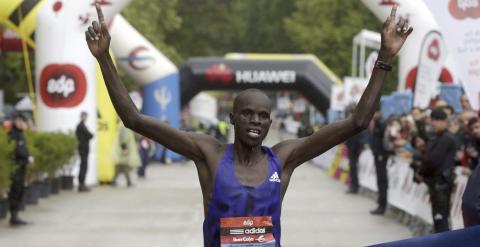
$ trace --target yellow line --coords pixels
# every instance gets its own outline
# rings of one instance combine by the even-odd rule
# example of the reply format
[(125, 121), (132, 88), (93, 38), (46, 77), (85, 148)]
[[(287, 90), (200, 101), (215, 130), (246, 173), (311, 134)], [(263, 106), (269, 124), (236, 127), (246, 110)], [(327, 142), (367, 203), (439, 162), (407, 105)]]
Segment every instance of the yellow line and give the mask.
[[(29, 54), (27, 44), (24, 38), (22, 38), (22, 50), (24, 57), (25, 68), (27, 76), (27, 80), (28, 84), (29, 92), (32, 103), (34, 121), (37, 123), (38, 118), (37, 117), (37, 111), (35, 95), (33, 84)], [(18, 12), (19, 20), (22, 21), (23, 19), (21, 8), (20, 8)], [(21, 37), (25, 37), (22, 32), (23, 32), (23, 29), (20, 29), (20, 35)]]

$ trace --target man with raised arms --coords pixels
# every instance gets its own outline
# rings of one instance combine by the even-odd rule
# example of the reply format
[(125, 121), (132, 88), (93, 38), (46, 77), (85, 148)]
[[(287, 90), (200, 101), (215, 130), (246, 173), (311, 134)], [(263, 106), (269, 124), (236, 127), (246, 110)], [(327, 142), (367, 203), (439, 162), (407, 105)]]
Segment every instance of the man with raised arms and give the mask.
[(109, 53), (110, 36), (101, 9), (97, 3), (98, 22), (94, 21), (86, 32), (86, 39), (91, 52), (99, 62), (112, 103), (125, 126), (192, 160), (196, 166), (203, 196), (205, 219), (203, 228), (204, 238), (204, 246), (280, 246), (280, 223), (281, 205), (292, 174), (297, 167), (363, 130), (367, 127), (378, 104), (387, 71), (391, 70), (390, 62), (400, 49), (412, 30), (407, 19), (401, 18), (396, 22), (396, 7), (393, 8), (383, 27), (381, 45), (379, 56), (367, 87), (358, 105), (351, 116), (344, 120), (327, 125), (308, 137), (283, 141), (270, 148), (261, 145), (271, 126), (271, 101), (261, 90), (249, 89), (242, 92), (234, 99), (233, 111), (230, 115), (230, 122), (234, 127), (234, 144), (223, 144), (212, 137), (204, 134), (185, 132), (171, 127), (163, 122), (140, 113), (132, 102), (126, 89), (119, 77)]

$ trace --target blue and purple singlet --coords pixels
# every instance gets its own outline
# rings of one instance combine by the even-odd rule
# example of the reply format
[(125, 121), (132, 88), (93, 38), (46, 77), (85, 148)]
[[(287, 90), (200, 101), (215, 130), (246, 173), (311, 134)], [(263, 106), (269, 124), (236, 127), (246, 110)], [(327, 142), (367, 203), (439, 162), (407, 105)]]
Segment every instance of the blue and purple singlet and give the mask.
[(264, 182), (257, 186), (249, 186), (241, 184), (235, 175), (234, 167), (233, 146), (231, 143), (227, 149), (217, 169), (211, 199), (203, 226), (204, 242), (204, 247), (280, 247), (281, 227), (280, 223), (281, 205), (281, 164), (279, 160), (269, 147), (262, 147), (263, 152), (268, 154), (268, 172)]

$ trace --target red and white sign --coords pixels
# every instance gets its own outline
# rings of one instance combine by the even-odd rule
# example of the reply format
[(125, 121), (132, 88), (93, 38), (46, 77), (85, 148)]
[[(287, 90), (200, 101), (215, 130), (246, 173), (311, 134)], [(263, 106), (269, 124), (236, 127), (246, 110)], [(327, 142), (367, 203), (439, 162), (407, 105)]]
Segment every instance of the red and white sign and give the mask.
[(445, 41), (446, 48), (454, 60), (457, 65), (455, 73), (458, 74), (459, 80), (464, 88), (471, 105), (475, 110), (479, 110), (480, 78), (480, 1), (476, 0), (424, 0), (440, 27), (440, 30)]
[(444, 63), (447, 57), (447, 50), (443, 38), (440, 33), (436, 31), (432, 31), (425, 36), (422, 44), (415, 87), (414, 100), (414, 106), (424, 108), (428, 107), (431, 99), (438, 95), (438, 85), (439, 87), (438, 78), (440, 77)]
[(347, 105), (351, 103), (358, 103), (366, 88), (368, 83), (368, 79), (364, 78), (350, 77), (345, 77), (344, 79), (346, 102)]
[(343, 111), (348, 103), (347, 100), (347, 96), (344, 87), (344, 85), (333, 85), (331, 88), (330, 108), (337, 111)]
[(448, 9), (452, 17), (456, 19), (461, 20), (468, 18), (476, 19), (480, 18), (480, 4), (478, 0), (450, 0), (448, 5)]
[(85, 98), (87, 85), (86, 78), (82, 70), (78, 67), (72, 64), (50, 64), (43, 69), (40, 76), (40, 80), (39, 84), (40, 88), (40, 95), (43, 102), (46, 106), (53, 108), (61, 107), (66, 108), (74, 107), (80, 104), (83, 100)]

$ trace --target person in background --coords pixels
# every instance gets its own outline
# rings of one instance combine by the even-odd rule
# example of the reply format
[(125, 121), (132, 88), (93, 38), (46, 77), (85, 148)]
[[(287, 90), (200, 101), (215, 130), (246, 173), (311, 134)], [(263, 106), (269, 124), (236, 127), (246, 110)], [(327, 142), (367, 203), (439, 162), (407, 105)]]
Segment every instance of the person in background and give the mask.
[(480, 151), (479, 149), (480, 137), (480, 121), (476, 118), (472, 118), (469, 122), (469, 126), (473, 140), (474, 138), (475, 147), (470, 147), (469, 154), (471, 157), (472, 162), (470, 163), (470, 167), (473, 171), (467, 183), (462, 199), (462, 214), (464, 222), (464, 226), (468, 227), (476, 225), (480, 225), (480, 169), (478, 165), (479, 162), (478, 155)]
[(217, 126), (218, 124), (217, 128), (219, 133), (219, 141), (223, 143), (227, 143), (228, 142), (229, 130), (229, 123), (225, 120), (219, 120)]
[(148, 165), (150, 157), (150, 151), (153, 150), (153, 146), (148, 138), (144, 136), (140, 136), (140, 138), (138, 144), (138, 148), (140, 156), (141, 162), (141, 166), (138, 168), (137, 173), (138, 177), (143, 178), (147, 177), (146, 176), (146, 169)]
[(374, 157), (375, 167), (377, 179), (378, 193), (377, 208), (369, 212), (375, 215), (383, 215), (385, 212), (387, 204), (387, 194), (388, 184), (387, 169), (388, 153), (384, 147), (384, 143), (385, 125), (381, 118), (381, 114), (378, 110), (374, 115), (373, 120), (373, 126), (371, 130), (371, 147)]
[(85, 124), (88, 116), (87, 112), (82, 111), (80, 115), (80, 121), (76, 128), (76, 131), (75, 131), (78, 142), (78, 150), (80, 157), (80, 168), (78, 180), (79, 180), (79, 185), (78, 192), (87, 192), (91, 190), (85, 185), (85, 180), (88, 167), (89, 143), (89, 141), (93, 138), (93, 134), (88, 130)]
[(444, 110), (440, 108), (436, 108), (431, 113), (431, 125), (434, 135), (429, 141), (427, 150), (417, 175), (418, 180), (425, 182), (429, 189), (430, 196), (432, 207), (432, 214), (434, 225), (434, 229), (436, 233), (450, 230), (449, 222), (450, 210), (450, 200), (454, 179), (454, 173), (453, 171), (456, 152), (456, 144), (454, 139), (448, 131), (448, 124), (447, 115)]
[(463, 94), (460, 99), (461, 104), (463, 111), (472, 111), (472, 108), (469, 101), (467, 96), (465, 95), (467, 94)]
[(9, 141), (15, 142), (14, 156), (15, 162), (15, 170), (12, 175), (10, 188), (8, 196), (9, 198), (11, 218), (9, 222), (11, 226), (19, 226), (27, 224), (27, 222), (21, 219), (18, 215), (24, 192), (24, 186), (27, 168), (27, 165), (33, 163), (33, 157), (30, 156), (25, 137), (23, 132), (27, 127), (26, 118), (20, 114), (16, 114), (13, 118), (13, 124), (12, 128), (8, 133)]
[[(345, 144), (348, 150), (349, 168), (350, 179), (351, 179), (349, 188), (347, 191), (348, 194), (357, 194), (359, 189), (358, 172), (358, 161), (362, 150), (365, 143), (366, 135), (365, 137), (366, 132), (362, 131), (346, 140)], [(347, 117), (351, 116), (355, 112), (356, 105), (353, 104), (348, 107), (346, 111), (347, 113)]]
[(137, 145), (135, 139), (134, 133), (129, 129), (125, 127), (120, 120), (118, 134), (113, 157), (115, 165), (115, 174), (111, 184), (116, 187), (116, 181), (119, 175), (123, 173), (126, 178), (128, 187), (133, 186), (130, 175), (130, 172), (133, 167), (138, 167), (140, 164), (140, 162), (137, 151)]

